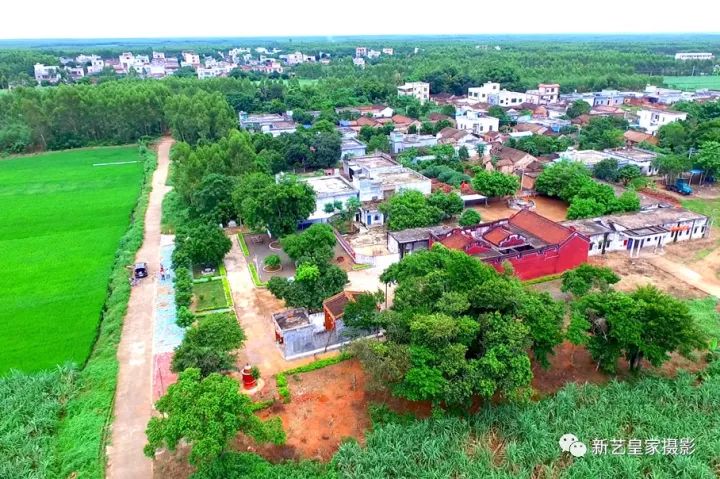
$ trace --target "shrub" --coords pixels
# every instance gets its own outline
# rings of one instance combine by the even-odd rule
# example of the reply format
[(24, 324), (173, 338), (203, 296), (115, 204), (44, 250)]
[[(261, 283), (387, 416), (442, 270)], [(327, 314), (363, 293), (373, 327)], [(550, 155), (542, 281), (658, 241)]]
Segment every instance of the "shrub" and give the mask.
[(279, 256), (275, 254), (274, 254), (267, 256), (264, 260), (264, 265), (268, 268), (273, 269), (277, 269), (279, 268), (281, 264), (281, 260)]
[(479, 224), (482, 219), (480, 213), (473, 209), (466, 209), (461, 215), (459, 219), (459, 225), (464, 227)]

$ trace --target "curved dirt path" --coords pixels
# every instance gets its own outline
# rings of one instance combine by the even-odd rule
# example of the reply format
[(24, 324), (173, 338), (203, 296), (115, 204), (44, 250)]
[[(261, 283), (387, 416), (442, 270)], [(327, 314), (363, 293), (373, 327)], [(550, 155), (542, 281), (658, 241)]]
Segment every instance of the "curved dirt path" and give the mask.
[(143, 244), (136, 256), (136, 260), (147, 262), (149, 267), (149, 276), (132, 289), (127, 313), (124, 319), (121, 339), (118, 349), (119, 372), (116, 392), (110, 445), (107, 450), (108, 460), (106, 475), (112, 479), (151, 479), (153, 464), (143, 453), (143, 447), (146, 443), (145, 428), (152, 414), (153, 405), (152, 396), (154, 307), (157, 290), (157, 277), (160, 259), (160, 235), (162, 200), (170, 188), (166, 185), (169, 162), (169, 151), (174, 140), (165, 137), (158, 145), (158, 165), (152, 179), (152, 188), (145, 217), (144, 236)]

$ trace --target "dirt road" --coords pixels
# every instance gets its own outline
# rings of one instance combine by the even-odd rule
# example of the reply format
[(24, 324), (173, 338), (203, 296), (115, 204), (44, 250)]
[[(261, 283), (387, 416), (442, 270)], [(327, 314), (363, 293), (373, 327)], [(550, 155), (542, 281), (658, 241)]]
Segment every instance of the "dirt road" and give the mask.
[(700, 273), (682, 264), (670, 260), (662, 256), (652, 256), (649, 260), (652, 264), (666, 272), (672, 274), (682, 281), (710, 295), (720, 298), (720, 282), (715, 278)]
[(144, 456), (142, 450), (146, 440), (144, 431), (152, 413), (152, 373), (153, 366), (152, 353), (154, 307), (157, 290), (156, 280), (160, 258), (160, 231), (162, 200), (169, 188), (166, 184), (169, 162), (169, 151), (173, 142), (170, 138), (160, 141), (158, 152), (158, 166), (152, 178), (152, 187), (145, 219), (144, 242), (136, 256), (136, 261), (146, 261), (149, 266), (149, 277), (133, 288), (123, 326), (122, 335), (118, 350), (119, 371), (110, 444), (107, 451), (108, 456), (107, 477), (111, 479), (148, 479), (152, 477), (153, 462)]

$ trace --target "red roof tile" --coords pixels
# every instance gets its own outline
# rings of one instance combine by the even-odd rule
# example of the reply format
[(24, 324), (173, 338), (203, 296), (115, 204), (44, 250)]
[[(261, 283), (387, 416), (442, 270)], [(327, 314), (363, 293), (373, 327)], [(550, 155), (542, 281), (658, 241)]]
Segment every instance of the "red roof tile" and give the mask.
[(571, 236), (573, 231), (561, 225), (530, 210), (521, 210), (509, 219), (510, 224), (523, 230), (544, 241), (549, 244), (559, 244)]
[(495, 245), (498, 245), (509, 236), (512, 234), (511, 232), (502, 227), (496, 227), (491, 230), (483, 236), (483, 238)]
[(465, 235), (458, 231), (455, 231), (449, 236), (440, 240), (443, 245), (449, 249), (462, 250), (471, 243), (473, 242), (473, 239)]

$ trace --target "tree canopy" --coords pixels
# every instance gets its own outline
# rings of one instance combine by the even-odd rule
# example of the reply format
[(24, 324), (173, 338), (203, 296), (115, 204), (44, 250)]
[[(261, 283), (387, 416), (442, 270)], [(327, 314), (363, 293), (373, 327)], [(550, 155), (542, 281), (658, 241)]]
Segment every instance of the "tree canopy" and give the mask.
[(483, 195), (490, 197), (499, 197), (513, 195), (520, 189), (520, 181), (518, 177), (514, 175), (505, 174), (498, 171), (488, 171), (480, 168), (472, 180), (472, 186), (474, 190)]

